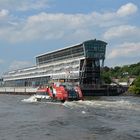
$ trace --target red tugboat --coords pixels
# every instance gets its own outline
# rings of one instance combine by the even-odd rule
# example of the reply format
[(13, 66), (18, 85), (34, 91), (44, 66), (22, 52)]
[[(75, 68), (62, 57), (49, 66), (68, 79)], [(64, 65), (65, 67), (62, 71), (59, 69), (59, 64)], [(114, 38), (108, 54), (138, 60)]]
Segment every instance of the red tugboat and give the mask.
[(34, 100), (38, 101), (49, 102), (59, 102), (72, 101), (83, 100), (83, 95), (81, 90), (79, 86), (65, 85), (58, 85), (50, 84), (52, 85), (43, 88), (39, 88), (34, 96)]

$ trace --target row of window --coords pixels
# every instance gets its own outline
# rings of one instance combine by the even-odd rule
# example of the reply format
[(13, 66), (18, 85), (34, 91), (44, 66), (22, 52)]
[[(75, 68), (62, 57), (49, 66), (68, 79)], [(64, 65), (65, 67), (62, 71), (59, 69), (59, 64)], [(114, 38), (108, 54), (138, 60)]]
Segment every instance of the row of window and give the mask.
[(51, 75), (53, 74), (65, 72), (66, 70), (73, 71), (77, 71), (79, 68), (79, 62), (78, 60), (74, 60), (74, 61), (67, 63), (63, 63), (52, 66), (48, 66), (44, 67), (41, 68), (41, 67), (31, 72), (30, 71), (25, 73), (26, 72), (20, 72), (20, 73), (18, 72), (14, 74), (7, 75), (6, 74), (4, 78), (7, 80), (9, 80), (15, 78), (22, 78), (40, 75)]
[(75, 57), (79, 57), (84, 55), (83, 46), (75, 46), (77, 47), (70, 48), (63, 50), (53, 53), (44, 55), (42, 56), (40, 56), (36, 58), (37, 64), (41, 64), (57, 61), (67, 59)]

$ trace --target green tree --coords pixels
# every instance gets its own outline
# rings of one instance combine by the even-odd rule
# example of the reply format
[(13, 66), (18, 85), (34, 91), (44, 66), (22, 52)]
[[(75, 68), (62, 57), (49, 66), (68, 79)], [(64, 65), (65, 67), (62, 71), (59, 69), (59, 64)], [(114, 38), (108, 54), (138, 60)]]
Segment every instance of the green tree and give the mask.
[(135, 94), (140, 94), (140, 76), (138, 76), (133, 83), (129, 88), (129, 91)]
[(101, 75), (101, 77), (104, 83), (108, 84), (112, 83), (111, 82), (110, 74), (108, 73), (102, 72)]

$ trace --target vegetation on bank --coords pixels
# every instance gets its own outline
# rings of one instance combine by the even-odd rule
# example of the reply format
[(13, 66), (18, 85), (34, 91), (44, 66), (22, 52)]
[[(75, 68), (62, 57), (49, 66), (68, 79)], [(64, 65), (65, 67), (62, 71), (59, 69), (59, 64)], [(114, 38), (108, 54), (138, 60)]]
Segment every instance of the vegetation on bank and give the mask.
[(113, 68), (108, 67), (106, 66), (102, 69), (102, 73), (101, 74), (102, 78), (105, 83), (110, 84), (112, 81), (112, 79), (119, 79), (119, 82), (127, 82), (129, 83), (130, 78), (136, 78), (132, 84), (131, 86), (130, 84), (129, 91), (130, 92), (137, 94), (140, 94), (140, 62), (136, 64), (127, 65), (121, 66), (123, 67), (117, 66)]
[(131, 92), (135, 94), (140, 94), (140, 76), (138, 76), (134, 81), (130, 87), (129, 88), (129, 92)]

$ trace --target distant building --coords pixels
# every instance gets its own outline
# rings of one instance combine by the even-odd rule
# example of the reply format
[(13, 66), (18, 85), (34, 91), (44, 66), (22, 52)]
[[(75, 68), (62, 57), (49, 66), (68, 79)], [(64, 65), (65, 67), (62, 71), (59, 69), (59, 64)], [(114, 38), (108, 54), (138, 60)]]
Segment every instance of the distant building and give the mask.
[(129, 85), (131, 85), (136, 78), (130, 77), (129, 80)]
[(120, 82), (120, 80), (121, 79), (117, 78), (112, 79), (113, 83), (110, 84), (112, 85), (120, 85), (126, 87), (128, 87), (132, 84), (135, 79), (136, 78), (132, 78), (130, 77), (129, 76), (128, 81)]
[(106, 47), (107, 43), (106, 42), (94, 39), (95, 40), (89, 40), (82, 43), (71, 46), (61, 49), (50, 52), (36, 56), (36, 65), (28, 68), (19, 69), (7, 72), (2, 76), (3, 80), (5, 86), (21, 86), (19, 87), (28, 86), (32, 86), (36, 87), (42, 85), (44, 85), (51, 81), (57, 81), (64, 82), (68, 80), (72, 82), (74, 82), (81, 85), (87, 85), (100, 84), (100, 69), (104, 64)]

